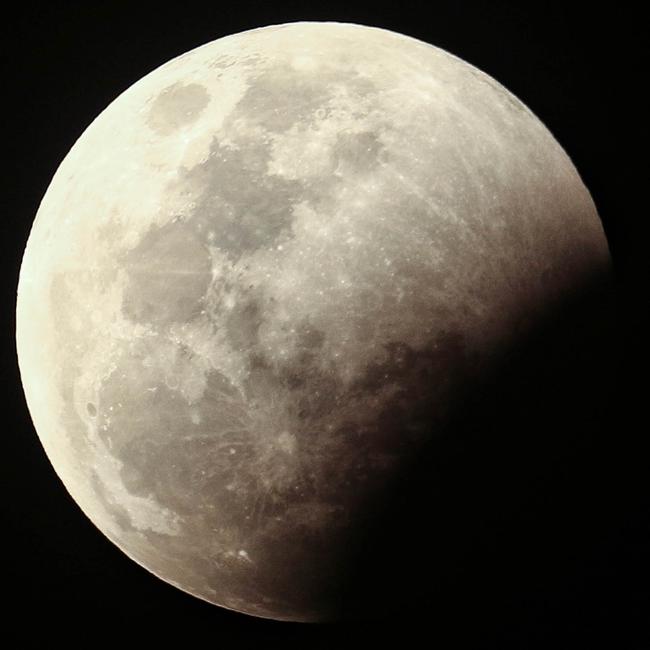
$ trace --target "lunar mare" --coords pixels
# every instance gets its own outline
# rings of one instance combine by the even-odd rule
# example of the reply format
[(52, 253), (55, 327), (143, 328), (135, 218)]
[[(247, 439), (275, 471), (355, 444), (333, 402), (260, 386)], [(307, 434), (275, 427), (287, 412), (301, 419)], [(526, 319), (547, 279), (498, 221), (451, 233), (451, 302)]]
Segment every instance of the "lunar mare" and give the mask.
[(356, 518), (378, 488), (442, 426), (458, 388), (524, 328), (532, 327), (545, 307), (576, 289), (592, 272), (608, 267), (608, 247), (593, 202), (567, 155), (533, 113), (494, 80), (443, 50), (386, 30), (338, 23), (295, 23), (253, 30), (208, 43), (161, 66), (126, 90), (89, 126), (60, 165), (39, 207), (22, 262), (17, 303), (17, 346), (24, 389), (36, 430), (58, 475), (87, 516), (129, 556), (166, 581), (213, 603), (255, 615), (291, 620), (320, 620), (330, 617), (340, 551), (354, 533)]

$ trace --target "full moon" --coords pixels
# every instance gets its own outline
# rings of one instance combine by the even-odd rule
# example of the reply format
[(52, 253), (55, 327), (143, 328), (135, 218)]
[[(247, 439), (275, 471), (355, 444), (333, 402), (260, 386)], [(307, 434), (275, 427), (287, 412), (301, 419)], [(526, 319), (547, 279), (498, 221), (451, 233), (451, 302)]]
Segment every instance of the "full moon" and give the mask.
[(162, 65), (123, 92), (87, 128), (60, 165), (40, 205), (25, 250), (18, 287), (16, 337), (21, 377), (34, 426), (54, 469), (83, 513), (125, 554), (168, 583), (219, 606), (262, 617), (317, 622), (335, 617), (343, 560), (388, 485), (442, 431), (473, 376), (486, 371), (523, 332), (535, 329), (548, 309), (579, 289), (592, 275), (609, 267), (608, 247), (594, 203), (567, 154), (530, 110), (491, 77), (432, 45), (383, 29), (340, 23), (292, 23), (251, 30), (208, 43)]

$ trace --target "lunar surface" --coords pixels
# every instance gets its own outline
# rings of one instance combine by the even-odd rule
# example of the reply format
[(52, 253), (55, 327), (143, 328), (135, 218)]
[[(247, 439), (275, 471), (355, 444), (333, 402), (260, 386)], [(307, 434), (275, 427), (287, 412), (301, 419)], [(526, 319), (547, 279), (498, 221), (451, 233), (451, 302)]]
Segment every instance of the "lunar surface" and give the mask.
[(174, 59), (144, 77), (112, 102), (82, 134), (58, 169), (40, 205), (23, 258), (17, 301), (17, 348), (27, 403), (45, 451), (70, 494), (96, 526), (133, 560), (180, 589), (221, 606), (259, 616), (298, 621), (326, 620), (333, 614), (342, 554), (374, 496), (442, 427), (461, 385), (539, 317), (546, 307), (574, 291), (591, 273), (608, 265), (608, 248), (594, 204), (566, 153), (538, 119), (496, 81), (456, 57), (420, 41), (381, 29), (338, 23), (296, 23), (253, 30), (214, 41)]

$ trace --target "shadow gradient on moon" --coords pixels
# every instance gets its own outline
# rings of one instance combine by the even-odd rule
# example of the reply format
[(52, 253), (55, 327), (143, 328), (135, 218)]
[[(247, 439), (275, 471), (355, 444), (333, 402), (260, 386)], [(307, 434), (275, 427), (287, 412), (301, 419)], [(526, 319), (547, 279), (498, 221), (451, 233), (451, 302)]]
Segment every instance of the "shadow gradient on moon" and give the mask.
[(501, 625), (504, 621), (486, 620), (483, 613), (525, 611), (520, 594), (542, 594), (554, 591), (553, 581), (566, 579), (566, 567), (598, 538), (602, 495), (608, 484), (604, 478), (608, 431), (602, 423), (612, 421), (611, 405), (620, 359), (620, 332), (614, 315), (615, 297), (610, 275), (596, 274), (578, 290), (548, 311), (534, 330), (523, 334), (488, 371), (466, 384), (445, 423), (413, 459), (371, 496), (358, 529), (360, 533), (341, 560), (342, 574), (348, 578), (341, 586), (339, 616), (350, 619), (428, 620), (434, 615), (436, 631), (456, 632), (461, 639), (470, 632), (461, 628)]

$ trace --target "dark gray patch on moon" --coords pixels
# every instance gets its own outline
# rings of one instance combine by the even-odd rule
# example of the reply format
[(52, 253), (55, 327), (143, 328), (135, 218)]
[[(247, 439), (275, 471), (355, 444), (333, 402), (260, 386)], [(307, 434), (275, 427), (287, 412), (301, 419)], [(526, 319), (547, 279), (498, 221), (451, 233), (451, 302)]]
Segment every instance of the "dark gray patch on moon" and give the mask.
[(270, 157), (269, 144), (256, 138), (239, 138), (236, 142), (236, 148), (224, 145), (215, 140), (207, 160), (182, 174), (181, 183), (198, 189), (199, 196), (187, 226), (208, 235), (211, 231), (216, 246), (224, 252), (232, 261), (236, 261), (244, 254), (266, 247), (271, 248), (290, 233), (293, 219), (292, 207), (300, 198), (301, 186), (299, 182), (267, 174), (267, 167)]
[(372, 172), (383, 160), (384, 148), (377, 133), (369, 131), (365, 131), (358, 133), (340, 133), (333, 147), (333, 155), (339, 166), (345, 167), (340, 171), (363, 172)]
[(235, 305), (226, 318), (226, 330), (228, 339), (233, 349), (240, 351), (247, 351), (258, 343), (258, 331), (263, 321), (264, 315), (264, 306), (253, 296), (248, 297), (244, 297)]
[(180, 219), (176, 219), (161, 227), (155, 226), (148, 231), (135, 248), (131, 249), (121, 261), (129, 279), (124, 290), (122, 307), (125, 317), (136, 322), (151, 324), (155, 327), (165, 326), (174, 322), (186, 322), (196, 316), (201, 310), (204, 298), (211, 279), (211, 262), (208, 249), (202, 241), (199, 234)]
[(301, 74), (288, 65), (276, 65), (250, 79), (248, 88), (232, 114), (245, 118), (253, 125), (257, 125), (270, 132), (279, 133), (289, 130), (292, 126), (311, 120), (317, 110), (323, 107), (331, 97), (331, 90), (322, 79), (311, 74)]
[[(351, 69), (332, 71), (323, 69), (316, 74), (310, 71), (298, 70), (287, 64), (278, 64), (250, 78), (248, 88), (232, 113), (238, 119), (245, 118), (251, 125), (260, 127), (272, 133), (284, 133), (296, 125), (305, 126), (328, 117), (331, 109), (330, 103), (338, 90), (344, 90), (350, 97), (349, 105), (359, 107), (362, 99), (377, 92), (377, 87), (372, 81), (360, 75)], [(364, 117), (359, 113), (355, 113), (357, 117)]]
[(177, 83), (164, 89), (156, 98), (151, 105), (147, 118), (148, 125), (160, 135), (168, 135), (180, 128), (196, 121), (209, 102), (210, 96), (205, 87), (196, 83), (192, 83), (185, 85)]

